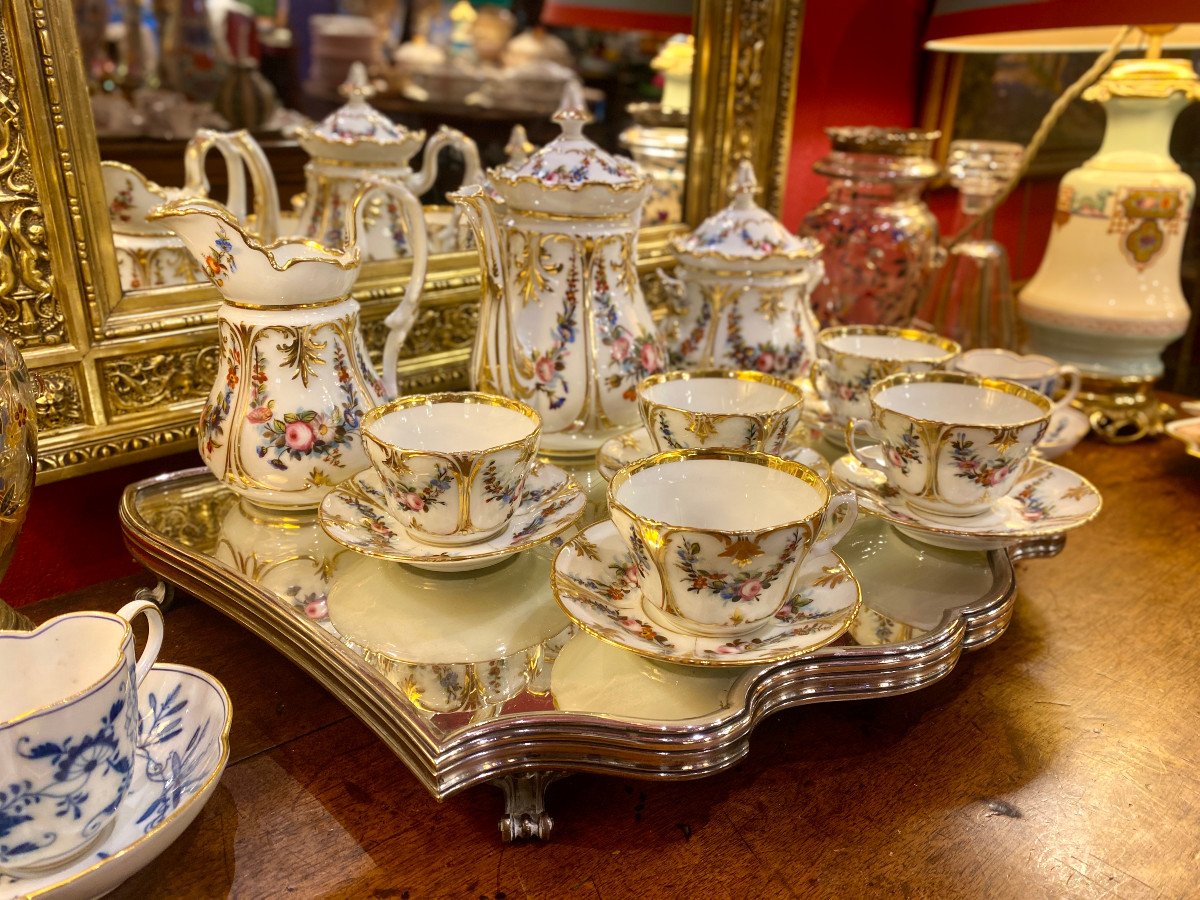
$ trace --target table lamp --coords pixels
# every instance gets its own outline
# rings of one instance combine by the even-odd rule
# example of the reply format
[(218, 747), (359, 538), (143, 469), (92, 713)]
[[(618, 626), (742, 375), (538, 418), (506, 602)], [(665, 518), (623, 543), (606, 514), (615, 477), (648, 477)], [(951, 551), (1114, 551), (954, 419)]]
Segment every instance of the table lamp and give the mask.
[(1169, 154), (1169, 140), (1177, 114), (1200, 95), (1200, 83), (1189, 59), (1163, 58), (1163, 46), (1200, 46), (1200, 25), (1181, 24), (1200, 17), (1197, 3), (1150, 0), (1135, 5), (1065, 0), (937, 0), (926, 34), (926, 48), (938, 51), (1006, 53), (1109, 51), (1104, 58), (1116, 56), (1115, 38), (1124, 32), (1145, 42), (1145, 58), (1116, 60), (1082, 96), (1104, 105), (1107, 120), (1103, 143), (1095, 156), (1065, 175), (1060, 185), (1050, 240), (1038, 271), (1019, 294), (1019, 315), (1027, 331), (1027, 349), (1078, 366), (1085, 379), (1076, 404), (1087, 413), (1094, 429), (1109, 440), (1126, 441), (1160, 432), (1171, 411), (1153, 395), (1152, 384), (1162, 373), (1161, 351), (1185, 333), (1190, 312), (1180, 285), (1180, 257), (1196, 186)]

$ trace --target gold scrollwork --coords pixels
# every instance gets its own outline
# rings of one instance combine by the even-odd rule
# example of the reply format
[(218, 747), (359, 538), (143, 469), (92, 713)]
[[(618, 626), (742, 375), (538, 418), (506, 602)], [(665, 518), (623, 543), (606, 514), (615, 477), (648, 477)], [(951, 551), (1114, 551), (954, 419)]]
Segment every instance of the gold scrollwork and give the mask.
[(108, 412), (118, 415), (140, 412), (156, 407), (207, 396), (216, 376), (220, 355), (218, 347), (206, 345), (175, 350), (165, 350), (104, 360), (99, 364)]
[[(478, 327), (480, 308), (477, 300), (473, 299), (460, 303), (423, 306), (419, 309), (416, 320), (401, 350), (400, 359), (411, 359), (425, 355), (470, 348)], [(374, 365), (379, 365), (388, 330), (383, 318), (362, 322), (363, 337)]]
[(31, 373), (36, 391), (35, 406), (39, 432), (43, 433), (86, 423), (77, 371), (72, 365), (35, 370)]
[(44, 215), (39, 204), (22, 127), (22, 113), (17, 101), (17, 88), (8, 36), (0, 30), (0, 328), (20, 347), (62, 344), (67, 338), (63, 311), (53, 292)]

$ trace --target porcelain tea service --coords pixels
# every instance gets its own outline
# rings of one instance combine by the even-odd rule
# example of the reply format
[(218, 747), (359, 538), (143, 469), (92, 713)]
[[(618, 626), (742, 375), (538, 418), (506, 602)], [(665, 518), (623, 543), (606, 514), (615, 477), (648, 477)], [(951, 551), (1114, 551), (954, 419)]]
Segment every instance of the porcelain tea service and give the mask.
[[(941, 518), (964, 518), (987, 512), (997, 500), (1011, 493), (1023, 473), (1029, 455), (1046, 430), (1051, 410), (1050, 401), (1042, 394), (1012, 382), (949, 372), (895, 374), (874, 384), (869, 391), (871, 418), (850, 420), (846, 427), (847, 448), (862, 464), (880, 469), (905, 502), (918, 513)], [(855, 442), (859, 432), (869, 435), (882, 448), (882, 457), (867, 457)]]
[(689, 450), (663, 454), (632, 464), (616, 474), (608, 486), (610, 516), (634, 561), (645, 614), (660, 627), (711, 637), (734, 638), (756, 630), (773, 617), (792, 596), (794, 580), (807, 553), (828, 554), (854, 522), (858, 508), (853, 493), (832, 494), (828, 486), (807, 467), (764, 454), (729, 451)]
[[(41, 875), (65, 867), (107, 839), (130, 786), (138, 743), (138, 692), (155, 661), (162, 641), (162, 616), (152, 601), (140, 600), (123, 606), (115, 615), (101, 612), (76, 613), (56, 617), (32, 632), (0, 632), (0, 788), (0, 874), (18, 878)], [(150, 632), (141, 656), (136, 656), (130, 620), (145, 614)]]
[(856, 582), (832, 549), (854, 523), (858, 507), (852, 491), (834, 495), (822, 479), (806, 466), (768, 454), (727, 450), (692, 449), (665, 452), (628, 465), (615, 474), (607, 489), (610, 520), (595, 524), (565, 545), (554, 562), (553, 586), (560, 605), (582, 629), (652, 659), (701, 665), (743, 665), (799, 656), (835, 639), (851, 623), (860, 599)]
[(835, 444), (841, 445), (846, 424), (851, 419), (867, 417), (870, 413), (868, 392), (875, 383), (887, 376), (901, 372), (924, 372), (943, 368), (958, 355), (961, 349), (957, 343), (941, 336), (913, 329), (878, 326), (844, 326), (824, 329), (817, 336), (817, 356), (812, 379), (817, 392), (828, 405), (830, 418), (824, 437)]
[(694, 372), (670, 372), (650, 376), (638, 385), (637, 394), (642, 422), (656, 449), (660, 451), (708, 447), (780, 454), (790, 435), (799, 423), (804, 399), (801, 389), (793, 383), (754, 371), (701, 370)]
[[(1045, 395), (1053, 401), (1052, 412), (1056, 413), (1070, 405), (1077, 395), (1080, 385), (1080, 374), (1078, 369), (1071, 365), (1061, 365), (1050, 357), (1032, 354), (1022, 355), (1008, 350), (996, 348), (976, 348), (963, 353), (951, 362), (947, 368), (981, 377), (1002, 379), (1020, 384)], [(1060, 387), (1064, 388), (1062, 396), (1055, 400), (1056, 393)]]
[(470, 363), (473, 388), (526, 402), (542, 416), (542, 451), (557, 456), (592, 455), (605, 440), (637, 424), (636, 386), (642, 379), (665, 369), (666, 354), (640, 286), (636, 264), (641, 211), (651, 188), (651, 180), (631, 159), (607, 153), (583, 134), (583, 126), (591, 120), (578, 83), (571, 81), (553, 118), (563, 133), (517, 165), (489, 170), (487, 180), (499, 199), (480, 185), (450, 195), (463, 209), (476, 237), (483, 283), (479, 325)]
[(673, 365), (686, 369), (727, 368), (759, 371), (785, 378), (797, 377), (813, 361), (818, 324), (808, 298), (824, 276), (820, 243), (810, 238), (798, 238), (753, 200), (758, 188), (751, 162), (742, 160), (731, 185), (732, 204), (703, 222), (693, 233), (672, 240), (671, 247), (678, 264), (675, 277), (659, 274), (670, 295), (669, 311), (663, 325)]
[(406, 396), (371, 409), (363, 418), (363, 435), (370, 466), (337, 487), (323, 501), (318, 520), (332, 539), (364, 554), (436, 570), (463, 571), (486, 567), (553, 538), (582, 515), (587, 498), (571, 477), (559, 467), (536, 459), (541, 431), (541, 419), (531, 407), (507, 398), (476, 392)]

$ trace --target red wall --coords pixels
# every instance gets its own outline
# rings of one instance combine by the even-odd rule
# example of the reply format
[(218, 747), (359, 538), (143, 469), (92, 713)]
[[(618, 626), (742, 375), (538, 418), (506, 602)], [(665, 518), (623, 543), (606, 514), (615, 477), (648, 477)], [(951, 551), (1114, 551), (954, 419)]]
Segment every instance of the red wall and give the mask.
[[(795, 230), (804, 214), (821, 200), (825, 192), (825, 180), (811, 171), (812, 164), (830, 149), (823, 129), (830, 125), (911, 126), (917, 124), (922, 104), (922, 70), (926, 60), (921, 44), (929, 2), (921, 0), (807, 0), (801, 45), (793, 135), (783, 222)], [(1040, 261), (1050, 227), (1057, 178), (1026, 181), (1013, 194), (996, 216), (995, 235), (1009, 250), (1014, 278), (1030, 278)], [(953, 189), (932, 190), (926, 199), (948, 233), (957, 227), (956, 200)]]

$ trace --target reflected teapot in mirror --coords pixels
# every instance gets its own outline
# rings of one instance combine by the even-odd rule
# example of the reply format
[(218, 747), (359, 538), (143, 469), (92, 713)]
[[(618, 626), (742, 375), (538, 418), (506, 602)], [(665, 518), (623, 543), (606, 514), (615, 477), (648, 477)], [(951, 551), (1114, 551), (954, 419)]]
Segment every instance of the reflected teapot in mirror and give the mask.
[[(404, 184), (418, 198), (429, 190), (437, 177), (439, 155), (444, 148), (454, 147), (462, 154), (465, 166), (463, 184), (477, 184), (482, 176), (476, 143), (457, 130), (443, 125), (425, 145), (426, 132), (407, 129), (371, 107), (367, 101), (374, 92), (362, 63), (355, 63), (342, 89), (349, 101), (316, 126), (295, 130), (295, 139), (311, 158), (305, 166), (306, 192), (293, 200), (298, 209), (294, 232), (333, 247), (343, 242), (344, 212), (366, 179), (385, 178)], [(403, 212), (395, 202), (383, 196), (368, 206), (358, 238), (366, 260), (385, 260), (412, 255)], [(458, 214), (445, 221), (437, 223), (428, 237), (436, 250), (458, 250)], [(409, 163), (425, 143), (423, 167), (415, 172)]]

